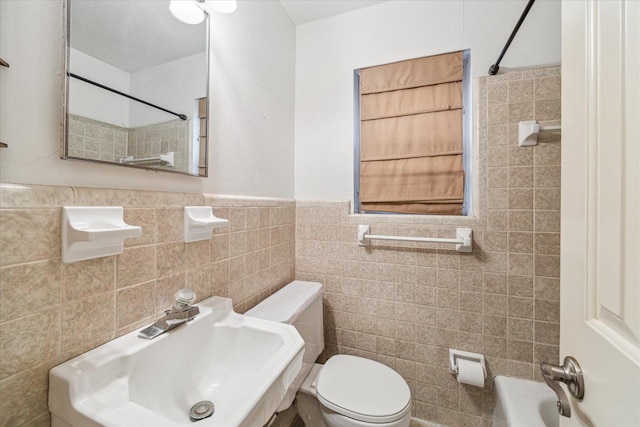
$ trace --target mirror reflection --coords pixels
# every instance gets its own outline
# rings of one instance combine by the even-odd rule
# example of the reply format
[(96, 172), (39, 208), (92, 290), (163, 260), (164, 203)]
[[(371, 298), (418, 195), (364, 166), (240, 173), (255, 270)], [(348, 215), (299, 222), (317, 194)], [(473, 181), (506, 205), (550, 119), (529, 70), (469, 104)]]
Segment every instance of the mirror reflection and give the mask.
[(68, 0), (66, 129), (63, 158), (79, 159), (202, 176), (207, 176), (208, 19), (208, 15), (203, 12), (201, 23), (184, 23), (172, 14), (169, 0), (95, 0)]

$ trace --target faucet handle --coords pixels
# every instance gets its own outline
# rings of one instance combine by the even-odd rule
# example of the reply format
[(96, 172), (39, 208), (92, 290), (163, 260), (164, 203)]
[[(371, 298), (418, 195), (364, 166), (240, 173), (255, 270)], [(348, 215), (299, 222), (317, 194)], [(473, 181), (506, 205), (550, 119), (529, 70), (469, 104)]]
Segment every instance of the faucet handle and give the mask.
[(183, 311), (187, 310), (192, 306), (196, 299), (196, 295), (193, 291), (186, 289), (181, 289), (175, 293), (174, 298), (175, 296), (174, 308), (178, 311)]

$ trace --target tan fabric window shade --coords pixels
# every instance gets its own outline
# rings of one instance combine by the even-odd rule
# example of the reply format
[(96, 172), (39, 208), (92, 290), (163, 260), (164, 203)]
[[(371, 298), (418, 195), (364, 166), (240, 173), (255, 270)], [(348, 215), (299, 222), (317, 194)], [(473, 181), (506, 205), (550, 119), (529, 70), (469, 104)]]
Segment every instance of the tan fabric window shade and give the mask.
[(360, 198), (361, 209), (367, 211), (383, 211), (403, 213), (461, 215), (464, 196), (464, 174), (462, 162), (462, 80), (463, 76), (462, 51), (447, 54), (405, 61), (361, 70), (360, 79), (361, 140), (360, 145)]

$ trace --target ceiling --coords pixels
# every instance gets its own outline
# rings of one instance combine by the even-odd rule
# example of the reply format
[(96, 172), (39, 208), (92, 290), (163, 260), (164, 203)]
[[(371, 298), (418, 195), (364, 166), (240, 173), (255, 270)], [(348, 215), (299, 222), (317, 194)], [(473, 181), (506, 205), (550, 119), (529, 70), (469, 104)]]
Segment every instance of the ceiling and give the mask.
[(348, 12), (373, 6), (389, 0), (280, 0), (280, 2), (290, 17), (294, 24), (298, 25), (326, 18)]
[[(72, 47), (125, 71), (133, 72), (201, 52), (206, 49), (206, 28), (204, 24), (196, 25), (183, 24), (174, 18), (169, 11), (169, 0), (139, 0), (117, 1), (91, 0), (74, 0), (69, 3), (71, 8), (71, 43)], [(383, 3), (390, 0), (279, 0), (295, 26)]]
[(169, 0), (149, 1), (145, 0), (112, 1), (96, 0), (69, 1), (71, 11), (70, 15), (71, 47), (127, 72), (133, 72), (205, 51), (207, 30), (205, 24), (194, 25), (184, 24), (173, 17), (169, 10)]

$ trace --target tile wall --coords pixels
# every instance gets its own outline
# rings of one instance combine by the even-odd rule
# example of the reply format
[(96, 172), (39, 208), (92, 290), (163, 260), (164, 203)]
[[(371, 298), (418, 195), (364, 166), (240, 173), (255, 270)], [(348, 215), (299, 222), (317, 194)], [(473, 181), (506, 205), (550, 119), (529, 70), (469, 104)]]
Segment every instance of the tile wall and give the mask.
[[(397, 215), (352, 215), (347, 201), (298, 200), (296, 215), (296, 279), (321, 281), (325, 286), (325, 359), (336, 353), (356, 354), (378, 360), (396, 369), (411, 384), (414, 417), (450, 426), (489, 426), (493, 404), (491, 378), (498, 374), (538, 380), (538, 364), (542, 361), (558, 362), (559, 326), (560, 151), (559, 134), (540, 137), (546, 142), (534, 147), (517, 147), (517, 123), (522, 120), (537, 120), (544, 124), (558, 124), (560, 119), (560, 68), (553, 67), (480, 78), (475, 85), (477, 136), (477, 200), (474, 217), (416, 217)], [(382, 234), (455, 238), (455, 228), (459, 226), (473, 228), (473, 253), (459, 254), (451, 246), (377, 241), (369, 248), (357, 246), (357, 224), (370, 224), (373, 234)], [(455, 377), (448, 372), (448, 348), (481, 353), (487, 357), (489, 376), (484, 389), (458, 384)]]
[[(171, 305), (173, 292), (182, 287), (193, 289), (200, 299), (215, 295), (232, 297), (237, 312), (243, 312), (294, 278), (295, 201), (291, 200), (223, 197), (205, 195), (62, 187), (4, 185), (0, 189), (0, 426), (49, 426), (49, 417), (47, 405), (48, 370), (55, 365), (121, 335), (150, 323)], [(67, 205), (124, 206), (126, 223), (142, 226), (141, 237), (126, 240), (123, 254), (64, 265), (60, 258), (60, 225), (61, 207)], [(213, 205), (215, 215), (230, 220), (229, 227), (216, 230), (212, 240), (185, 244), (182, 240), (182, 212), (185, 205)]]
[(190, 136), (189, 127), (192, 123), (192, 120), (184, 121), (179, 119), (163, 123), (128, 129), (128, 155), (136, 157), (146, 157), (157, 156), (161, 153), (174, 152), (174, 167), (165, 166), (161, 167), (171, 170), (188, 171), (189, 142)]
[[(559, 261), (560, 151), (558, 135), (543, 138), (549, 142), (528, 148), (517, 148), (517, 121), (534, 119), (556, 125), (560, 117), (560, 69), (555, 67), (482, 78), (475, 85), (477, 124), (477, 204), (473, 218), (352, 215), (346, 201), (240, 198), (190, 194), (61, 187), (2, 185), (0, 194), (0, 426), (48, 426), (47, 373), (50, 368), (78, 354), (150, 322), (170, 304), (172, 292), (186, 284), (203, 298), (214, 294), (232, 297), (237, 311), (242, 312), (294, 278), (325, 283), (325, 359), (336, 352), (358, 354), (384, 362), (399, 371), (412, 387), (415, 417), (451, 426), (489, 425), (492, 403), (490, 379), (483, 390), (459, 384), (447, 370), (449, 347), (486, 354), (490, 373), (536, 379), (539, 361), (558, 361), (559, 309)], [(60, 210), (65, 205), (124, 205), (126, 222), (144, 227), (142, 237), (127, 240), (123, 255), (63, 265), (60, 260)], [(402, 243), (377, 244), (367, 249), (356, 244), (356, 228), (359, 223), (371, 224), (373, 233), (453, 237), (457, 226), (474, 228), (474, 253), (458, 254), (450, 246)], [(188, 205), (210, 205), (217, 216), (231, 220), (228, 228), (217, 230), (209, 242), (182, 243), (182, 207)]]
[(164, 166), (157, 164), (151, 164), (152, 167), (177, 171), (189, 172), (189, 145), (191, 120), (185, 121), (179, 119), (157, 124), (133, 128), (119, 127), (103, 122), (72, 114), (69, 114), (69, 143), (68, 152), (69, 156), (111, 162), (118, 162), (122, 157), (133, 156), (137, 158), (157, 156), (162, 153), (174, 152), (174, 166)]
[(116, 162), (121, 158), (127, 156), (127, 144), (128, 136), (127, 129), (73, 114), (69, 114), (69, 119), (68, 152), (69, 156), (111, 162)]

